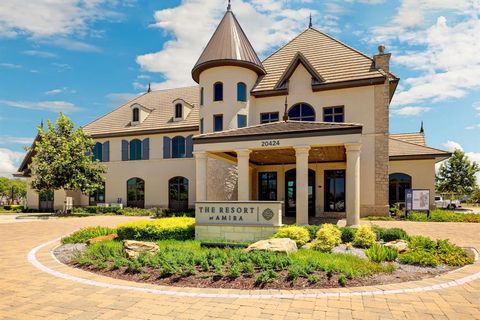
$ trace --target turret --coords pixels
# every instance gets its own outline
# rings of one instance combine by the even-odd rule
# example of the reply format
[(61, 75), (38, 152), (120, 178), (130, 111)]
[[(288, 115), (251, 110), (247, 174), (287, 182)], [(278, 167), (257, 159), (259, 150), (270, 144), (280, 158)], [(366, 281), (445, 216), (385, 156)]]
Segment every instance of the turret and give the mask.
[(229, 4), (225, 14), (217, 28), (192, 70), (192, 77), (200, 86), (200, 126), (203, 133), (226, 130), (246, 126), (249, 122), (248, 117), (251, 101), (250, 91), (256, 82), (259, 75), (264, 75), (265, 71), (260, 60), (234, 15)]

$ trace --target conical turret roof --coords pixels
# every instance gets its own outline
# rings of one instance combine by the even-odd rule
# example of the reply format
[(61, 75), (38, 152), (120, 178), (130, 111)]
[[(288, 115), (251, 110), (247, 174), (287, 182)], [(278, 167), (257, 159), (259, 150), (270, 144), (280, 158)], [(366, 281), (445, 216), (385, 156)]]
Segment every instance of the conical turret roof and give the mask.
[(256, 72), (260, 75), (266, 74), (261, 62), (229, 6), (223, 18), (192, 70), (192, 77), (198, 84), (200, 72), (212, 67), (230, 65), (246, 67)]

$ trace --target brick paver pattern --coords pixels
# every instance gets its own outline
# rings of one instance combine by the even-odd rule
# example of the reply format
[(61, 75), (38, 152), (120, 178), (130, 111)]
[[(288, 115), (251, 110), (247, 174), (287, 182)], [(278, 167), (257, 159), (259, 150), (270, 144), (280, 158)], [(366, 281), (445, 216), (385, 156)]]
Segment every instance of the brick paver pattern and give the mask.
[[(36, 268), (28, 262), (27, 255), (32, 248), (84, 226), (98, 225), (113, 226), (123, 222), (138, 219), (130, 217), (92, 217), (88, 218), (72, 218), (16, 223), (0, 223), (0, 319), (202, 319), (418, 319), (480, 319), (480, 281), (474, 281), (450, 288), (418, 293), (366, 296), (334, 297), (287, 299), (266, 299), (177, 297), (115, 289), (103, 288), (55, 277)], [(437, 238), (448, 238), (460, 245), (480, 248), (480, 224), (452, 223), (381, 222), (375, 224), (391, 227), (401, 227), (411, 234), (422, 234)], [(102, 277), (59, 265), (50, 256), (47, 249), (39, 253), (38, 259), (50, 267), (81, 277), (98, 280)], [(112, 278), (112, 283), (137, 285)], [(408, 285), (392, 285), (391, 289), (408, 287)], [(198, 288), (191, 292), (201, 292)]]

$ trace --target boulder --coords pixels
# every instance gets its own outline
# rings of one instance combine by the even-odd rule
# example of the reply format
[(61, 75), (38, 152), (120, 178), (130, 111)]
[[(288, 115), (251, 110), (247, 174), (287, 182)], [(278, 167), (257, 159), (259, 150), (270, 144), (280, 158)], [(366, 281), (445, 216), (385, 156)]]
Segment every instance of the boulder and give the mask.
[(265, 251), (270, 251), (283, 252), (288, 253), (297, 251), (297, 247), (296, 242), (288, 238), (273, 238), (275, 239), (261, 240), (250, 245), (244, 250), (249, 251), (254, 251), (258, 250)]
[(113, 240), (117, 238), (119, 236), (116, 234), (109, 234), (111, 235), (100, 236), (92, 238), (86, 241), (86, 244), (89, 245), (93, 244), (94, 243), (105, 241)]
[(139, 254), (143, 252), (151, 254), (155, 254), (159, 252), (159, 248), (158, 245), (152, 242), (137, 241), (131, 240), (124, 240), (123, 245), (127, 254), (129, 258), (136, 258), (140, 255)]
[(356, 256), (362, 259), (368, 259), (365, 253), (362, 249), (357, 248), (348, 246), (344, 244), (340, 244), (332, 249), (332, 253), (336, 253), (347, 254), (351, 255)]
[(394, 248), (396, 248), (400, 254), (401, 253), (407, 251), (408, 251), (408, 243), (404, 240), (397, 240), (389, 242), (388, 242), (384, 244), (385, 247)]

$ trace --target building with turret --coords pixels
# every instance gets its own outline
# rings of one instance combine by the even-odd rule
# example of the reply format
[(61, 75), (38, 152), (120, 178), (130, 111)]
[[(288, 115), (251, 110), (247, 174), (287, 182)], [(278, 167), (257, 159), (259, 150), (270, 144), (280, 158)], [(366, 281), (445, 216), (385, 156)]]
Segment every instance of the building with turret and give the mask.
[[(400, 79), (389, 69), (390, 54), (380, 45), (376, 55), (370, 57), (311, 26), (261, 62), (230, 6), (192, 69), (192, 77), (197, 86), (147, 92), (86, 125), (84, 129), (96, 142), (93, 152), (94, 159), (106, 164), (105, 188), (90, 195), (83, 195), (77, 192), (58, 190), (40, 195), (29, 188), (27, 195), (28, 208), (51, 210), (61, 207), (66, 196), (72, 197), (75, 204), (83, 206), (104, 203), (118, 203), (133, 207), (162, 207), (180, 210), (193, 207), (197, 201), (277, 201), (281, 203), (281, 215), (293, 218), (299, 225), (308, 223), (310, 217), (346, 217), (348, 225), (356, 225), (362, 215), (387, 215), (390, 205), (405, 202), (405, 188), (431, 189), (431, 206), (434, 195), (435, 163), (450, 157), (448, 152), (426, 146), (424, 128), (417, 133), (389, 134), (389, 106)], [(29, 176), (28, 167), (31, 155), (27, 155), (19, 170), (19, 175)]]

